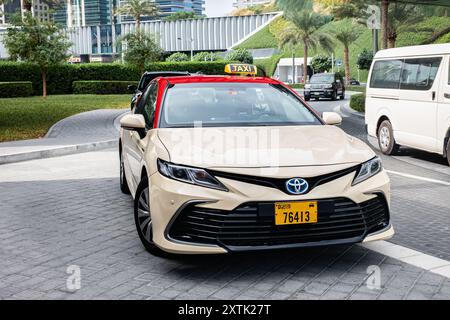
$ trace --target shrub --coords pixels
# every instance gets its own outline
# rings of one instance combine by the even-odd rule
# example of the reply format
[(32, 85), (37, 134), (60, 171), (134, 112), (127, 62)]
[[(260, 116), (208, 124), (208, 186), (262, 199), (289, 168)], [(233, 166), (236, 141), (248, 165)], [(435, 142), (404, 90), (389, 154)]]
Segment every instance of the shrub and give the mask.
[(305, 85), (301, 83), (297, 83), (299, 84), (289, 84), (289, 86), (293, 89), (304, 89), (304, 87)]
[[(72, 85), (74, 81), (87, 81), (96, 80), (119, 81), (138, 81), (141, 76), (137, 68), (126, 64), (110, 63), (88, 63), (79, 65), (67, 64), (56, 65), (48, 68), (47, 78), (47, 90), (49, 94), (69, 94), (73, 92)], [(39, 67), (34, 64), (19, 62), (0, 62), (0, 79), (5, 82), (26, 81), (32, 82), (34, 95), (40, 95), (42, 91), (42, 85)], [(198, 72), (205, 74), (220, 75), (224, 74), (225, 61), (217, 62), (160, 62), (150, 63), (146, 65), (146, 71), (188, 71), (193, 73)]]
[(350, 101), (350, 107), (355, 110), (361, 112), (365, 112), (365, 103), (366, 95), (364, 94), (354, 94), (356, 95), (352, 95)]
[(133, 84), (137, 86), (138, 82), (122, 81), (73, 81), (73, 93), (78, 94), (124, 94), (128, 93), (128, 85)]
[(221, 60), (221, 57), (216, 54), (212, 52), (199, 52), (193, 56), (193, 61), (201, 62), (210, 61), (216, 61)]
[(311, 63), (313, 68), (316, 73), (322, 73), (328, 71), (332, 68), (332, 60), (330, 57), (322, 55), (318, 55), (313, 58)]
[(190, 59), (187, 54), (179, 52), (177, 52), (173, 54), (166, 58), (166, 62), (182, 62), (189, 61)]
[(228, 62), (223, 61), (211, 62), (181, 62), (177, 63), (165, 62), (161, 62), (153, 63), (146, 65), (146, 71), (187, 71), (193, 73), (199, 72), (203, 74), (212, 75), (222, 75), (226, 74), (224, 70), (225, 70), (225, 66)]
[(226, 57), (226, 60), (233, 61), (238, 61), (242, 63), (247, 63), (252, 64), (253, 62), (253, 57), (250, 52), (246, 49), (240, 48), (242, 49), (239, 49), (229, 52)]
[(0, 82), (0, 98), (21, 97), (31, 96), (33, 93), (32, 82), (28, 81), (24, 82)]

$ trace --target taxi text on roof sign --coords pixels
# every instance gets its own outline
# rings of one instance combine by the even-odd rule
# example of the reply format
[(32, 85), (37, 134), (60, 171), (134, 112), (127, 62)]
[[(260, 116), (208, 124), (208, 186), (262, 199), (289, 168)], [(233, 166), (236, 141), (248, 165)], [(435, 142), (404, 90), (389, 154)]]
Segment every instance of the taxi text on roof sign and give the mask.
[(229, 74), (252, 75), (257, 75), (257, 67), (253, 65), (249, 64), (229, 64), (225, 66), (225, 72)]

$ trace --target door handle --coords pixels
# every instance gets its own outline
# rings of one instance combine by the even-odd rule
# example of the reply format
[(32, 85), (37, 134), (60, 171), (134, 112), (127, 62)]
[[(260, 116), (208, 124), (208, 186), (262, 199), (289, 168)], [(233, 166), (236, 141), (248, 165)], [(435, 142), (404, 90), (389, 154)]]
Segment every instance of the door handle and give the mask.
[(449, 93), (445, 93), (444, 96), (445, 98), (450, 99), (450, 94)]
[(436, 98), (436, 91), (433, 91), (432, 94), (432, 100), (434, 101)]

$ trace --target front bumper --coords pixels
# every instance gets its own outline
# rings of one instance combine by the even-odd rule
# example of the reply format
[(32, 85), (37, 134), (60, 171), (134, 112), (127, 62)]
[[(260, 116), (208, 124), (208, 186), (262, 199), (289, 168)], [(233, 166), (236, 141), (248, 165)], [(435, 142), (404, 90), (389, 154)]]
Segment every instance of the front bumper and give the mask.
[[(155, 172), (150, 178), (150, 200), (153, 224), (153, 242), (167, 252), (190, 254), (215, 254), (219, 253), (301, 247), (363, 242), (390, 238), (394, 232), (390, 223), (389, 210), (390, 192), (388, 175), (383, 171), (375, 176), (355, 186), (351, 186), (354, 172), (314, 188), (307, 195), (299, 196), (288, 195), (279, 190), (249, 183), (223, 178), (218, 178), (230, 190), (227, 192), (195, 186), (169, 179)], [(306, 200), (318, 200), (319, 220), (317, 224), (288, 226), (274, 226), (273, 203), (281, 201), (303, 201)]]
[(305, 90), (304, 92), (304, 96), (310, 97), (313, 98), (330, 98), (332, 97), (334, 92), (333, 89), (326, 89), (322, 90)]

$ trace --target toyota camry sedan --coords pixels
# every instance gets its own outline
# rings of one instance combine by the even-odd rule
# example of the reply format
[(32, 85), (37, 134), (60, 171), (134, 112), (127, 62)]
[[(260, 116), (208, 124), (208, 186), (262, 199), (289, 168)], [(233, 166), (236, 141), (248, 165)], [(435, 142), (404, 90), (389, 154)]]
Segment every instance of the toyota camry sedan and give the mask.
[(360, 140), (346, 134), (338, 126), (343, 119), (335, 113), (318, 114), (299, 97), (297, 93), (278, 81), (270, 78), (253, 76), (252, 66), (228, 66), (227, 71), (237, 74), (225, 76), (196, 76), (160, 77), (152, 81), (131, 113), (121, 119), (120, 145), (120, 188), (125, 193), (130, 193), (134, 199), (134, 216), (138, 235), (145, 248), (152, 253), (209, 254), (305, 247), (365, 242), (390, 238), (394, 233), (390, 220), (390, 182), (380, 160), (372, 150)]

